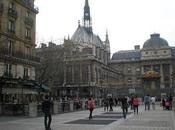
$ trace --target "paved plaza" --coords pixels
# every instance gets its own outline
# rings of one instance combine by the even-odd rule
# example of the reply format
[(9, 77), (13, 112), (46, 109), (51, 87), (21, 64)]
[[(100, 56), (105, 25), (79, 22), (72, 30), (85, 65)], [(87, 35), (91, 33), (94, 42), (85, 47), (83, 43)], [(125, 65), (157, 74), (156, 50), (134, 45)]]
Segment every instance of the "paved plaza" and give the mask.
[[(144, 110), (144, 106), (140, 106), (139, 114), (134, 116), (133, 111), (129, 110), (129, 113), (126, 119), (123, 118), (121, 108), (119, 107), (115, 107), (113, 112), (106, 112), (102, 109), (104, 108), (99, 108), (95, 109), (93, 119), (89, 121), (88, 116), (89, 112), (87, 110), (83, 111), (74, 112), (61, 114), (53, 115), (52, 126), (53, 130), (175, 130), (174, 125), (174, 111), (162, 110), (162, 108), (157, 105), (155, 111), (151, 110), (150, 111), (146, 111)], [(0, 117), (0, 130), (44, 130), (43, 117), (32, 118), (24, 117)]]

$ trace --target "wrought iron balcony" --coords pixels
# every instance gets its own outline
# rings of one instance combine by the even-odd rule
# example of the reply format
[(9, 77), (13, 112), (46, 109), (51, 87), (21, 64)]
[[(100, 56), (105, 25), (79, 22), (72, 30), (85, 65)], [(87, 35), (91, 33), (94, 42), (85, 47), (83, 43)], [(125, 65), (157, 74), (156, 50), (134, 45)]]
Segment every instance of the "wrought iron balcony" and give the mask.
[(13, 34), (15, 34), (15, 30), (11, 29), (8, 29), (8, 33), (15, 35)]
[(8, 11), (8, 15), (16, 19), (17, 17), (17, 11), (11, 8), (9, 8)]
[(33, 26), (33, 19), (29, 17), (26, 17), (25, 20), (25, 24), (31, 26)]
[(26, 60), (37, 62), (40, 62), (40, 58), (36, 57), (37, 56), (28, 55), (18, 51), (9, 52), (7, 49), (4, 49), (0, 50), (0, 58), (7, 59), (8, 61), (8, 58), (14, 59), (13, 58), (17, 59)]
[(10, 72), (4, 72), (3, 77), (6, 78), (12, 78), (13, 76), (14, 75)]

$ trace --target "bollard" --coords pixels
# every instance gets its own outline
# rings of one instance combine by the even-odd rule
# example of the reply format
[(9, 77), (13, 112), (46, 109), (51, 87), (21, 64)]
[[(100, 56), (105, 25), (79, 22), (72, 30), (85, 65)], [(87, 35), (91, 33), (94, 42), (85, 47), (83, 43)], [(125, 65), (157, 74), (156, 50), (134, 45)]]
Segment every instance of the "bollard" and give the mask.
[(82, 109), (85, 109), (86, 103), (85, 105), (86, 102), (83, 98), (82, 103)]
[(37, 103), (29, 103), (29, 117), (37, 117)]
[(53, 108), (54, 106), (53, 110), (54, 114), (58, 114), (58, 102), (56, 101), (53, 102)]
[(2, 113), (2, 104), (0, 104), (0, 116)]
[(70, 111), (73, 111), (74, 102), (72, 101), (70, 101)]
[(175, 112), (175, 97), (173, 97), (172, 108)]

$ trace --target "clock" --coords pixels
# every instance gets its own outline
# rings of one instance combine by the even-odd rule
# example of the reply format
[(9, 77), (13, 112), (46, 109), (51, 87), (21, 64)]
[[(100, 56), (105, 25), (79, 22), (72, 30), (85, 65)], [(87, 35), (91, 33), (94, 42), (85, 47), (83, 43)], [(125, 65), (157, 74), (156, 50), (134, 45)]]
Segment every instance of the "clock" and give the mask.
[(88, 13), (85, 13), (85, 16), (88, 16)]

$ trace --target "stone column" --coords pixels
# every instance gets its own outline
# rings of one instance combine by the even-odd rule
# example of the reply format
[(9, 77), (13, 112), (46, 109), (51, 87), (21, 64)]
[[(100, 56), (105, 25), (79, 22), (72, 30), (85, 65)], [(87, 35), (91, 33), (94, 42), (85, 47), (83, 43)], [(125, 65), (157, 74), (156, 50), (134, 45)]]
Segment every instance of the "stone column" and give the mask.
[(80, 76), (80, 81), (78, 82), (82, 82), (82, 64), (80, 64), (79, 74)]
[(72, 83), (76, 82), (75, 81), (74, 74), (74, 66), (72, 66)]
[(73, 111), (74, 102), (72, 101), (70, 101), (70, 111)]
[(56, 101), (54, 101), (54, 105), (53, 108), (54, 106), (53, 111), (54, 109), (54, 114), (58, 114), (58, 102)]
[(91, 67), (89, 63), (88, 68), (88, 81), (90, 84), (91, 80)]
[(0, 116), (2, 113), (2, 104), (0, 104)]
[(161, 90), (163, 88), (165, 88), (164, 81), (163, 69), (163, 65), (161, 63), (160, 68), (160, 75), (161, 77), (160, 82), (160, 86)]
[(172, 64), (170, 64), (169, 68), (170, 66), (170, 75), (169, 73), (170, 81), (170, 88), (174, 87), (173, 86), (173, 82), (172, 75), (173, 71)]
[(66, 76), (66, 69), (67, 65), (65, 63), (64, 68), (64, 84), (66, 84), (66, 79), (67, 81)]
[(141, 73), (143, 76), (144, 72), (144, 66), (142, 66), (141, 69)]
[(33, 102), (34, 103), (29, 103), (29, 117), (37, 117), (37, 103)]

